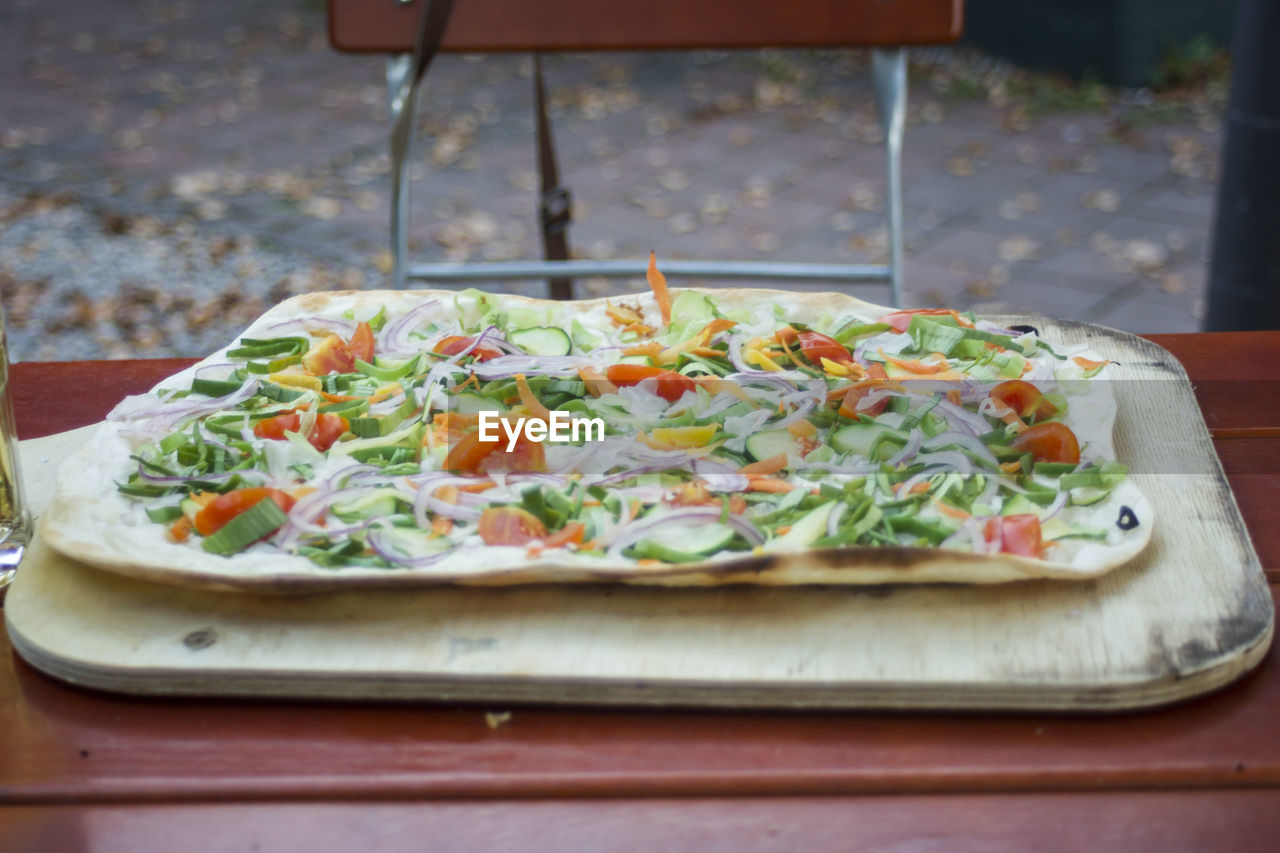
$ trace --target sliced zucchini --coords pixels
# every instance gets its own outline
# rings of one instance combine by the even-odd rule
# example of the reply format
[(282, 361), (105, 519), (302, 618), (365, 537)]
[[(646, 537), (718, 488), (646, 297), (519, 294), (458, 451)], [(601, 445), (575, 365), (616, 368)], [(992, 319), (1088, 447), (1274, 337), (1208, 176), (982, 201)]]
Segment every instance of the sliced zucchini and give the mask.
[(397, 511), (397, 497), (392, 489), (380, 489), (350, 501), (335, 503), (332, 507), (333, 514), (344, 520), (351, 520), (372, 518), (394, 515)]
[(804, 549), (826, 534), (828, 519), (837, 502), (830, 501), (816, 507), (796, 521), (786, 533), (766, 543), (762, 548), (766, 551), (786, 551)]
[(634, 549), (642, 556), (667, 562), (692, 562), (723, 549), (734, 539), (735, 531), (728, 526), (717, 522), (693, 527), (677, 525), (662, 530), (637, 544)]
[(451, 410), (463, 414), (473, 414), (481, 412), (506, 412), (506, 406), (497, 401), (471, 391), (464, 391), (451, 395), (450, 400)]
[(786, 429), (779, 430), (768, 430), (755, 433), (748, 437), (746, 441), (746, 448), (749, 454), (757, 461), (768, 459), (781, 454), (786, 456), (789, 467), (797, 464), (800, 458), (800, 446), (796, 437)]
[(857, 454), (861, 456), (868, 457), (878, 438), (885, 433), (894, 434), (895, 432), (883, 424), (872, 422), (864, 422), (849, 425), (840, 429), (833, 434), (830, 440), (831, 445), (841, 452)]
[(568, 334), (559, 328), (545, 327), (532, 327), (511, 332), (508, 336), (508, 341), (530, 355), (539, 356), (567, 356), (572, 350), (572, 342)]
[(1076, 506), (1088, 506), (1097, 504), (1106, 499), (1111, 494), (1111, 489), (1085, 486), (1070, 489), (1070, 504)]

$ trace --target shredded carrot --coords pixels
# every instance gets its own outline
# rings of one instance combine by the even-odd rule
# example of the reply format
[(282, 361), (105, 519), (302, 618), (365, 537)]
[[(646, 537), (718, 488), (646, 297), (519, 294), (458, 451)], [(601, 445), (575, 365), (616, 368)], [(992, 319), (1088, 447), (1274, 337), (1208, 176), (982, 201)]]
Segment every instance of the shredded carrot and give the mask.
[(944, 515), (951, 518), (962, 520), (971, 517), (969, 513), (962, 509), (948, 505), (935, 498), (932, 501), (936, 508)]
[(343, 395), (320, 391), (319, 394), (326, 402), (331, 403), (349, 402), (365, 398), (355, 396)]
[(792, 491), (795, 486), (784, 480), (763, 476), (757, 477), (749, 477), (747, 491), (753, 492), (784, 493)]
[(614, 305), (606, 301), (605, 313), (614, 324), (621, 327), (625, 327), (634, 324), (643, 322), (643, 317), (638, 308), (624, 305)]
[(623, 332), (632, 332), (643, 337), (652, 335), (655, 330), (653, 327), (643, 323), (633, 323), (623, 327)]
[(631, 346), (623, 349), (621, 353), (625, 356), (647, 356), (651, 358), (657, 358), (661, 353), (663, 349), (663, 345), (657, 341), (647, 341), (647, 342)]
[(446, 503), (453, 504), (457, 504), (458, 500), (458, 489), (452, 485), (441, 486), (434, 490), (434, 496)]
[(611, 393), (617, 393), (618, 388), (607, 380), (605, 376), (593, 367), (584, 367), (579, 370), (579, 376), (585, 383), (588, 391), (595, 397)]
[(547, 422), (551, 420), (551, 413), (533, 392), (523, 374), (516, 374), (515, 379), (521, 402), (529, 412), (530, 417)]
[(647, 282), (653, 293), (656, 302), (660, 310), (664, 326), (669, 326), (671, 321), (671, 302), (665, 277), (656, 267), (656, 253), (651, 250), (646, 276)]
[(962, 397), (960, 391), (956, 389), (953, 389), (946, 392), (946, 400), (956, 406), (962, 405)]
[(642, 558), (636, 561), (638, 566), (658, 566), (662, 565), (662, 561), (652, 558)]
[(777, 528), (775, 532), (779, 535), (784, 535), (792, 529), (792, 525), (782, 525)]
[(747, 505), (745, 499), (740, 495), (735, 495), (730, 498), (728, 505), (730, 512), (734, 514), (741, 514), (746, 511)]
[(945, 357), (937, 354), (941, 360), (933, 362), (924, 362), (916, 359), (911, 360), (901, 359), (878, 350), (880, 356), (889, 363), (918, 374), (934, 374), (949, 370), (949, 366)]
[[(782, 343), (782, 348), (785, 352), (788, 358), (793, 364), (802, 369), (809, 367), (800, 361), (792, 350), (790, 346), (785, 343)], [(781, 338), (780, 333), (779, 336)]]
[(1085, 358), (1081, 356), (1076, 356), (1072, 359), (1077, 365), (1087, 370), (1092, 370), (1100, 368), (1112, 362), (1108, 360), (1097, 361)]
[(931, 486), (928, 480), (923, 480), (916, 483), (908, 490), (908, 494), (917, 494), (927, 492)]
[(1021, 471), (1021, 460), (1014, 460), (1009, 462), (1000, 463), (999, 467), (1003, 472), (1011, 474), (1017, 473)]
[(443, 536), (447, 535), (453, 530), (454, 524), (453, 519), (445, 516), (436, 516), (431, 523), (431, 528), (433, 532)]
[(174, 542), (183, 542), (187, 541), (194, 526), (191, 518), (184, 514), (177, 519), (168, 529), (168, 538)]
[(776, 473), (784, 469), (787, 463), (787, 455), (782, 452), (771, 457), (748, 464), (739, 468), (739, 473), (748, 477), (757, 477)]
[(559, 548), (571, 543), (582, 543), (585, 531), (585, 526), (582, 522), (571, 521), (558, 531), (542, 540), (543, 546), (547, 548)]
[(485, 491), (495, 487), (496, 483), (491, 480), (484, 480), (479, 482), (455, 486), (459, 492), (477, 493)]

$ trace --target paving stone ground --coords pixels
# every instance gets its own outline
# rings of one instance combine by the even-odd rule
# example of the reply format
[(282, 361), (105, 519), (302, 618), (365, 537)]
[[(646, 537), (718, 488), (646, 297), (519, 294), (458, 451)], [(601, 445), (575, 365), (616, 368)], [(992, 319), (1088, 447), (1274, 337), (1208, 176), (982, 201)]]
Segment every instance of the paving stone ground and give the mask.
[[(0, 14), (0, 282), (15, 360), (203, 354), (223, 344), (271, 303), (302, 290), (387, 286), (387, 115), (381, 57), (336, 55), (325, 42), (323, 5), (315, 0), (180, 2), (12, 0)], [(1196, 330), (1201, 317), (1220, 148), (1221, 80), (1163, 94), (1059, 85), (956, 48), (915, 53), (905, 147), (906, 289), (910, 305), (1030, 311), (1144, 332)], [(883, 156), (864, 52), (768, 52), (558, 55), (545, 63), (563, 177), (575, 195), (574, 252), (583, 257), (683, 257), (834, 262), (883, 260)], [(421, 259), (492, 260), (536, 257), (534, 156), (527, 56), (449, 56), (436, 60), (424, 92), (415, 164), (413, 251)], [(623, 292), (642, 282), (589, 280), (577, 284), (584, 296)], [(542, 283), (495, 285), (537, 295)], [(873, 301), (888, 298), (885, 287), (855, 291)]]

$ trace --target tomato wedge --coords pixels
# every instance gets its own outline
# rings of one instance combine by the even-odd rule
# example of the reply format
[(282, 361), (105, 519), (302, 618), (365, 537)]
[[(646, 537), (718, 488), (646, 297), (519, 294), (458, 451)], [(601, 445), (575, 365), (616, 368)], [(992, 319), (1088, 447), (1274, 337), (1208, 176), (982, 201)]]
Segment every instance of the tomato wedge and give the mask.
[[(435, 353), (448, 356), (455, 355), (468, 348), (476, 338), (472, 336), (455, 336), (444, 337), (434, 348)], [(481, 344), (467, 353), (478, 361), (483, 361), (500, 357), (503, 353), (496, 348)]]
[(478, 532), (486, 545), (523, 545), (546, 538), (547, 531), (543, 522), (531, 513), (518, 507), (506, 506), (502, 507), (491, 507), (483, 511), (478, 521)]
[(1033, 418), (1037, 421), (1042, 421), (1054, 416), (1058, 410), (1056, 406), (1044, 396), (1036, 386), (1024, 380), (1010, 380), (998, 384), (991, 389), (989, 396), (1012, 409), (1022, 420)]
[[(341, 416), (329, 413), (318, 413), (311, 431), (307, 436), (308, 442), (319, 451), (325, 452), (350, 428), (347, 420)], [(274, 440), (285, 440), (285, 432), (298, 432), (301, 424), (301, 415), (295, 411), (274, 416), (258, 422), (253, 428), (254, 436)]]
[(1017, 514), (1008, 516), (989, 518), (985, 524), (984, 533), (988, 541), (994, 541), (998, 534), (1001, 544), (1001, 553), (1032, 557), (1040, 557), (1043, 549), (1040, 519), (1034, 514)]
[(312, 346), (303, 359), (303, 366), (315, 376), (323, 376), (332, 372), (347, 373), (354, 369), (354, 356), (346, 343), (336, 335), (329, 335)]
[(696, 388), (696, 384), (694, 380), (677, 372), (647, 365), (621, 363), (608, 366), (606, 373), (607, 380), (617, 386), (633, 386), (652, 379), (654, 393), (671, 402), (678, 400), (683, 394)]
[(358, 359), (367, 363), (373, 363), (375, 340), (370, 324), (366, 322), (360, 322), (347, 345), (349, 351), (354, 359)]
[(1052, 421), (1032, 426), (1015, 436), (1011, 442), (1013, 449), (1020, 452), (1030, 452), (1036, 461), (1078, 464), (1080, 460), (1080, 452), (1078, 440), (1074, 433), (1064, 424)]
[(287, 513), (297, 501), (287, 493), (277, 489), (262, 487), (250, 487), (231, 491), (220, 495), (195, 514), (194, 521), (195, 529), (203, 536), (209, 536), (218, 531), (233, 519), (259, 502), (266, 499), (272, 500)]

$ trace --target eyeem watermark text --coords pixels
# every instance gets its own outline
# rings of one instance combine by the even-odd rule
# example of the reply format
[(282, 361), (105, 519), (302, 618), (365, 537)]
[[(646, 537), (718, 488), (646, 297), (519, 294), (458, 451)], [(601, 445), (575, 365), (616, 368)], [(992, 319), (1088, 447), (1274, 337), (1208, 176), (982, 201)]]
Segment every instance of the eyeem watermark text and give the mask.
[(522, 417), (514, 419), (505, 418), (497, 411), (479, 411), (479, 439), (483, 442), (498, 442), (504, 433), (507, 439), (507, 452), (514, 452), (519, 439), (522, 435), (526, 440), (540, 443), (546, 441), (554, 443), (580, 443), (588, 441), (604, 441), (605, 425), (603, 418), (572, 417), (568, 412), (552, 410), (548, 421), (535, 418)]

